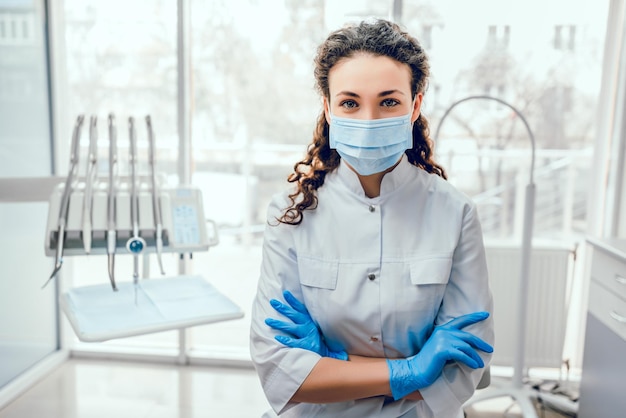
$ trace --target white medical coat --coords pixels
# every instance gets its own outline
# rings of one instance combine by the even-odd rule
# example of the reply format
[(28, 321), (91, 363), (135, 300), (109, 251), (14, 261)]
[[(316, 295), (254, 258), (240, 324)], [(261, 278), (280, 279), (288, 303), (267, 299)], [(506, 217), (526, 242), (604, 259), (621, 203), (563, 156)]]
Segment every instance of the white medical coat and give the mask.
[[(269, 317), (285, 320), (268, 302), (272, 298), (283, 300), (282, 291), (288, 290), (305, 303), (312, 317), (318, 324), (330, 348), (356, 355), (383, 358), (406, 358), (419, 352), (435, 326), (461, 315), (478, 311), (492, 312), (492, 297), (489, 287), (482, 233), (475, 206), (471, 200), (441, 178), (414, 166), (403, 156), (402, 161), (382, 179), (380, 197), (367, 198), (356, 175), (342, 162), (337, 170), (327, 175), (323, 186), (318, 188), (318, 208), (305, 211), (302, 223), (296, 227), (276, 222), (289, 203), (286, 193), (275, 196), (269, 206), (259, 283), (252, 309), (251, 354), (265, 393), (274, 411), (285, 417), (457, 417), (461, 412), (462, 405), (473, 393), (483, 371), (454, 363), (446, 365), (441, 376), (431, 386), (421, 389), (423, 401), (394, 400), (383, 396), (339, 403), (311, 404), (290, 402), (291, 398), (320, 358), (318, 354), (305, 350), (285, 347), (273, 338), (278, 332), (267, 326), (263, 321)], [(492, 344), (494, 340), (492, 317), (464, 329)], [(479, 352), (485, 363), (489, 363), (490, 355)]]

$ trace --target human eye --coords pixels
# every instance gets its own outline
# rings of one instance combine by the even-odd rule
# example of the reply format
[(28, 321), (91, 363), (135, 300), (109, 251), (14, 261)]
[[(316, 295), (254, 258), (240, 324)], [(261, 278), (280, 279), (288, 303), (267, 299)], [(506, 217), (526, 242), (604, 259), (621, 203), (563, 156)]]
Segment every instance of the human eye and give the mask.
[(398, 100), (390, 98), (386, 98), (381, 102), (381, 106), (386, 107), (393, 107), (399, 105), (400, 103)]
[(348, 99), (341, 102), (340, 105), (342, 107), (345, 109), (353, 109), (357, 107), (359, 107), (358, 106), (357, 102), (351, 99)]

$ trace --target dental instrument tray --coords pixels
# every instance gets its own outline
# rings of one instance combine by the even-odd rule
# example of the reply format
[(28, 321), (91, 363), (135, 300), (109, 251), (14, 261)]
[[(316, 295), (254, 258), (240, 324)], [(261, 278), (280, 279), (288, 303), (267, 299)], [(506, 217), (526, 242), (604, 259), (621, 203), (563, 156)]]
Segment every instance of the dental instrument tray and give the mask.
[(45, 239), (45, 255), (55, 257), (54, 268), (44, 287), (55, 277), (62, 267), (64, 255), (107, 254), (109, 277), (113, 291), (117, 290), (115, 275), (115, 254), (129, 254), (133, 256), (133, 280), (136, 285), (139, 278), (139, 254), (155, 253), (161, 273), (165, 274), (161, 256), (164, 251), (185, 254), (206, 250), (219, 242), (215, 222), (205, 219), (200, 189), (191, 186), (163, 187), (158, 180), (156, 165), (156, 142), (150, 114), (145, 117), (148, 143), (150, 173), (142, 175), (139, 171), (139, 160), (137, 130), (138, 124), (133, 116), (128, 118), (128, 173), (124, 176), (119, 176), (118, 133), (115, 116), (111, 113), (107, 117), (108, 147), (108, 176), (99, 176), (98, 119), (96, 115), (89, 118), (89, 134), (84, 176), (78, 176), (81, 154), (80, 139), (85, 116), (79, 115), (73, 128), (68, 177), (51, 193)]
[(136, 285), (130, 282), (118, 283), (118, 292), (112, 292), (108, 284), (88, 286), (71, 289), (60, 296), (60, 305), (70, 322), (79, 340), (86, 342), (100, 342), (116, 338), (120, 338), (189, 327), (244, 317), (243, 310), (200, 276), (179, 276), (177, 277), (148, 279), (142, 280)]
[[(162, 252), (187, 253), (205, 251), (219, 242), (215, 223), (204, 218), (203, 202), (201, 191), (194, 187), (160, 188), (155, 202), (160, 205), (162, 223)], [(107, 189), (108, 184), (104, 180), (92, 194), (91, 215), (91, 230), (86, 232), (82, 226), (84, 214), (82, 210), (85, 198), (84, 185), (80, 182), (73, 188), (69, 201), (69, 208), (65, 230), (64, 255), (69, 256), (92, 254), (107, 254), (107, 200), (109, 196)], [(128, 254), (127, 242), (133, 235), (133, 225), (131, 213), (131, 191), (122, 177), (120, 184), (115, 191), (115, 246), (119, 254)], [(138, 193), (138, 234), (145, 242), (145, 253), (155, 253), (157, 249), (157, 230), (153, 217), (155, 201), (150, 190), (142, 188)], [(49, 210), (45, 243), (45, 255), (54, 257), (58, 242), (57, 218), (65, 185), (61, 184), (53, 192), (49, 201)], [(84, 243), (88, 233), (90, 237), (90, 251), (86, 252)]]

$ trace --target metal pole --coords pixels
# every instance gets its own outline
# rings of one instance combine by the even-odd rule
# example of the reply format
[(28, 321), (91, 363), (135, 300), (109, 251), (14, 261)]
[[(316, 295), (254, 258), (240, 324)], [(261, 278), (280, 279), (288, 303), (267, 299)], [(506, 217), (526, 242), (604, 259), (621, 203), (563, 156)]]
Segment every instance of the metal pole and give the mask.
[[(189, 0), (177, 0), (177, 56), (178, 78), (178, 109), (177, 107), (179, 141), (178, 174), (180, 185), (189, 185), (191, 181), (191, 108), (190, 104), (191, 96), (191, 91), (189, 78), (190, 68), (190, 49)], [(185, 328), (178, 331), (179, 347), (178, 364), (188, 364), (187, 349), (187, 334)], [(179, 275), (185, 275), (188, 270), (188, 261), (182, 253), (177, 267)]]
[(190, 184), (191, 180), (191, 112), (190, 108), (191, 92), (189, 77), (190, 69), (190, 54), (189, 50), (190, 46), (189, 4), (189, 0), (178, 0), (177, 49), (178, 81), (178, 123), (179, 145), (178, 170), (179, 184)]
[(523, 384), (526, 337), (527, 317), (527, 305), (529, 289), (529, 275), (531, 260), (532, 237), (533, 233), (535, 194), (535, 184), (531, 183), (527, 185), (525, 198), (522, 246), (520, 265), (518, 313), (517, 321), (516, 350), (514, 361), (513, 387), (517, 389), (521, 389)]

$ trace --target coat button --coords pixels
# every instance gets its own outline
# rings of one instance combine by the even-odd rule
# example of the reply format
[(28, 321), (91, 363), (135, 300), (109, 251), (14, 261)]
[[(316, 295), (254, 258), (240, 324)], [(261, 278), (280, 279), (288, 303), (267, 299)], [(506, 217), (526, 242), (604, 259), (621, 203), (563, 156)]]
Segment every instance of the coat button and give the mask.
[(370, 281), (371, 281), (375, 280), (376, 276), (374, 273), (371, 273), (367, 276)]
[(371, 342), (378, 342), (379, 340), (379, 338), (378, 337), (372, 336), (370, 339)]
[(369, 207), (369, 211), (373, 213), (374, 211), (375, 213), (375, 206), (371, 205)]

